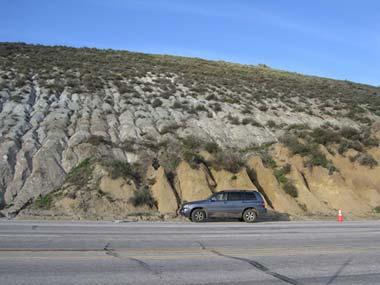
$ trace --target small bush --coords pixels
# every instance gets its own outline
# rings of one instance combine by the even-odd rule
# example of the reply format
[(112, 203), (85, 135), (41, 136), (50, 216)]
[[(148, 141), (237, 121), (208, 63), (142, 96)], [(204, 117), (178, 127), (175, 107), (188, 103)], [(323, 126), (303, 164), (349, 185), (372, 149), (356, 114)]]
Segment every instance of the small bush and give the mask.
[(260, 154), (260, 156), (264, 166), (268, 168), (275, 168), (277, 166), (276, 163), (269, 153), (266, 151), (261, 151)]
[(257, 108), (261, 111), (266, 112), (268, 109), (269, 108), (265, 105), (261, 105)]
[(35, 207), (39, 209), (50, 209), (52, 205), (52, 196), (49, 194), (45, 195), (39, 195), (35, 201), (34, 204)]
[(249, 124), (253, 126), (260, 127), (261, 127), (261, 124), (254, 119), (252, 118), (245, 118), (242, 120), (242, 124), (245, 125)]
[(240, 121), (238, 117), (232, 116), (230, 113), (227, 118), (228, 118), (229, 122), (234, 125), (239, 125), (240, 123)]
[(197, 105), (195, 108), (195, 109), (198, 113), (198, 111), (203, 111), (207, 112), (208, 111), (206, 107), (203, 105)]
[(267, 126), (270, 128), (275, 128), (277, 126), (275, 122), (273, 120), (269, 120), (268, 122), (267, 120)]
[(169, 173), (174, 173), (181, 160), (179, 153), (172, 149), (168, 149), (162, 153), (159, 158), (159, 160), (160, 164), (164, 166), (165, 171), (166, 171)]
[(309, 158), (306, 162), (306, 165), (311, 166), (321, 166), (325, 168), (329, 168), (329, 162), (324, 154), (320, 152), (317, 146), (311, 150), (311, 154)]
[(218, 98), (213, 94), (211, 94), (207, 96), (206, 99), (206, 100), (210, 101), (213, 100), (217, 100)]
[(343, 127), (340, 132), (341, 136), (347, 139), (354, 140), (359, 140), (360, 138), (360, 132), (357, 130), (351, 127)]
[(199, 138), (195, 136), (191, 135), (182, 139), (182, 143), (185, 148), (190, 150), (194, 150), (199, 149), (203, 142), (200, 138)]
[(288, 181), (286, 175), (290, 173), (291, 169), (291, 165), (290, 164), (286, 164), (282, 167), (274, 170), (274, 175), (279, 183), (284, 184)]
[(311, 128), (306, 124), (292, 124), (288, 126), (287, 129), (288, 130), (305, 130)]
[(179, 101), (175, 101), (172, 106), (172, 108), (176, 109), (180, 109), (184, 107), (184, 104)]
[(220, 150), (218, 144), (214, 142), (207, 142), (204, 147), (207, 152), (212, 153), (216, 153)]
[(377, 166), (378, 164), (377, 160), (376, 160), (369, 154), (359, 154), (357, 158), (355, 159), (362, 165), (367, 166), (371, 168), (373, 168)]
[(135, 207), (142, 206), (146, 205), (152, 208), (156, 205), (156, 202), (153, 197), (149, 188), (145, 186), (134, 192), (134, 196), (130, 198), (129, 202), (133, 204)]
[(379, 141), (377, 139), (370, 137), (363, 139), (362, 142), (364, 146), (371, 147), (378, 147), (379, 145)]
[(380, 206), (378, 206), (374, 208), (374, 212), (376, 213), (380, 213)]
[(327, 146), (328, 144), (335, 143), (339, 143), (340, 141), (340, 137), (338, 133), (332, 130), (329, 129), (315, 128), (311, 134), (312, 137), (314, 142), (320, 144)]
[(23, 99), (24, 98), (20, 95), (14, 95), (10, 97), (10, 100), (15, 102), (18, 103), (22, 103)]
[(292, 153), (293, 155), (298, 154), (302, 156), (305, 156), (310, 154), (310, 148), (306, 145), (299, 142), (297, 138), (293, 135), (284, 135), (280, 140)]
[(287, 181), (283, 186), (284, 191), (291, 196), (295, 198), (299, 197), (298, 196), (298, 191), (294, 184), (290, 181)]
[(162, 105), (162, 101), (159, 99), (158, 98), (154, 99), (154, 101), (152, 102), (152, 106), (155, 108), (156, 108)]
[(287, 182), (288, 180), (284, 173), (282, 169), (275, 169), (274, 171), (274, 175), (276, 178), (278, 182), (282, 184)]
[(103, 161), (102, 163), (110, 173), (112, 179), (115, 179), (121, 177), (128, 177), (134, 179), (134, 180), (138, 185), (141, 181), (141, 176), (139, 172), (139, 167), (141, 167), (137, 164), (131, 164), (126, 161), (116, 160), (106, 160), (108, 161)]
[(241, 156), (237, 153), (232, 151), (225, 151), (221, 152), (218, 152), (214, 161), (213, 162), (215, 168), (218, 169), (224, 169), (233, 173), (237, 173), (244, 165), (244, 161)]
[(195, 169), (198, 168), (199, 164), (203, 162), (205, 162), (204, 161), (203, 157), (196, 152), (191, 150), (185, 150), (182, 155), (183, 159), (187, 162), (188, 162), (191, 167), (191, 168)]
[(213, 104), (209, 104), (209, 105), (216, 113), (222, 111), (222, 108), (220, 104), (219, 103), (215, 103)]
[(338, 153), (342, 155), (349, 149), (353, 149), (357, 151), (361, 152), (363, 151), (363, 147), (361, 143), (358, 141), (353, 141), (345, 139), (344, 140), (343, 138), (338, 147)]
[(178, 129), (182, 127), (183, 126), (179, 124), (174, 122), (175, 123), (171, 123), (163, 127), (160, 133), (163, 135), (164, 134), (169, 133), (173, 133)]
[(111, 142), (105, 139), (104, 137), (100, 136), (98, 136), (94, 135), (90, 137), (86, 142), (95, 146), (104, 145), (111, 145)]
[(70, 170), (65, 179), (67, 183), (72, 183), (70, 184), (78, 185), (78, 187), (85, 187), (88, 182), (92, 174), (92, 169), (93, 171), (92, 164), (92, 160), (89, 158), (87, 158), (82, 161), (76, 166)]

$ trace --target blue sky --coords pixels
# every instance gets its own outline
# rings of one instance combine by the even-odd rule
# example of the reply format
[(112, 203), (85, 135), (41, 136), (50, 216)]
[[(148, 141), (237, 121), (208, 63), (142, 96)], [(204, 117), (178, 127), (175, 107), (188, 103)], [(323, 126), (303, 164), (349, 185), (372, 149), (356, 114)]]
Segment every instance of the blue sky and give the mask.
[(282, 1), (278, 0), (148, 0), (0, 0), (0, 41), (19, 41), (31, 43), (122, 49), (151, 53), (170, 54), (236, 62), (247, 64), (263, 63), (275, 68), (309, 74), (361, 82), (380, 86), (380, 0), (317, 0), (313, 1), (297, 0)]

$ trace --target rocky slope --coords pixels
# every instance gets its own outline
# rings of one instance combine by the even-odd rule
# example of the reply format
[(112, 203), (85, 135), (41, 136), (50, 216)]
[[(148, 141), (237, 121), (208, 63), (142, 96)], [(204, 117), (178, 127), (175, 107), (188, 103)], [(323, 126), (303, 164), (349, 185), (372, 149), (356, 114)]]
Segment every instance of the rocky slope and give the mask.
[(277, 211), (294, 215), (332, 215), (338, 207), (354, 216), (366, 216), (380, 210), (379, 152), (380, 89), (372, 86), (309, 76), (275, 70), (262, 65), (252, 66), (185, 58), (142, 54), (120, 51), (37, 46), (4, 42), (0, 48), (0, 208), (4, 215), (13, 216), (19, 213), (55, 215), (82, 218), (121, 218), (131, 215), (174, 215), (181, 202), (204, 198), (216, 191), (227, 188), (258, 189), (265, 195), (268, 205)]

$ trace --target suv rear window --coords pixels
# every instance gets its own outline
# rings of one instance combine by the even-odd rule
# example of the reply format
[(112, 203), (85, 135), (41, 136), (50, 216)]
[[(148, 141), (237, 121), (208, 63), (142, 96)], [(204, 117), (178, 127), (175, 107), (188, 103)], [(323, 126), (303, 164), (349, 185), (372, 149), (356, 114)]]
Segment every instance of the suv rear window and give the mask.
[(230, 201), (234, 201), (243, 200), (243, 196), (242, 193), (238, 192), (231, 192), (229, 193), (228, 194), (228, 200)]
[(251, 192), (248, 192), (244, 193), (244, 200), (257, 200), (257, 198), (255, 194), (256, 193)]

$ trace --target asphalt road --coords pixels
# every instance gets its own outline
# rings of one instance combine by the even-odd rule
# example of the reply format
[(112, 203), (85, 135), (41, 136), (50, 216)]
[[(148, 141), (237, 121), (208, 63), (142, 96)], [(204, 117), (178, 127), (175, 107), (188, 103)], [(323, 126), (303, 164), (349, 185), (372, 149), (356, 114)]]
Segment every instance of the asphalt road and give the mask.
[(126, 223), (98, 222), (58, 222), (14, 221), (0, 220), (0, 284), (153, 284), (380, 284), (380, 221), (338, 223), (334, 222), (267, 222), (252, 224), (236, 222), (212, 222), (201, 224), (156, 222)]

